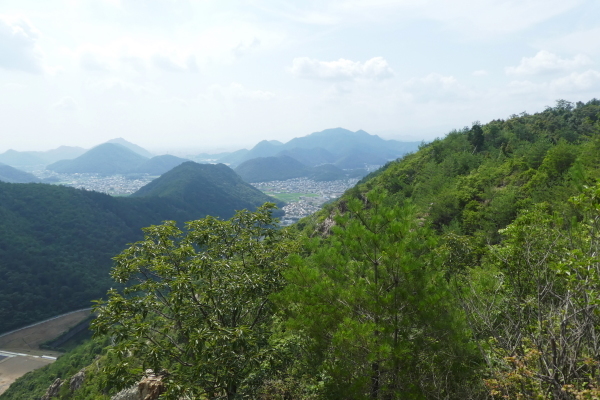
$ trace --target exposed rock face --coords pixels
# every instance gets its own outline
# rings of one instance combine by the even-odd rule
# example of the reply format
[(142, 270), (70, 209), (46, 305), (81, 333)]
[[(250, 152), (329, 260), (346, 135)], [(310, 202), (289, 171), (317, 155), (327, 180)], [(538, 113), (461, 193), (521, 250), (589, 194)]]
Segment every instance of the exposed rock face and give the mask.
[(133, 386), (135, 387), (128, 388), (121, 391), (115, 395), (111, 397), (111, 400), (140, 400), (141, 398), (139, 392), (139, 390), (137, 386)]
[(85, 377), (85, 369), (82, 369), (76, 374), (71, 377), (69, 384), (70, 389), (72, 392), (80, 388), (82, 385), (84, 381)]
[(140, 381), (136, 386), (123, 390), (112, 397), (111, 400), (157, 400), (160, 395), (164, 392), (164, 384), (161, 376), (150, 375)]
[(49, 400), (54, 397), (58, 397), (59, 391), (61, 387), (64, 382), (59, 378), (57, 378), (50, 386), (47, 390), (46, 395), (42, 396), (40, 400)]

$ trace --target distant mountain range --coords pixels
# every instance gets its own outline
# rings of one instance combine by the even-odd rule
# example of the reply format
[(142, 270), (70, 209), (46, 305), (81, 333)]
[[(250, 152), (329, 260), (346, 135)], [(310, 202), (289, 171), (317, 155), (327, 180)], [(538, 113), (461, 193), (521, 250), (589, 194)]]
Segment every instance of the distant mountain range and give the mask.
[(134, 173), (146, 173), (152, 175), (160, 175), (189, 160), (169, 155), (157, 156), (149, 159), (135, 151), (116, 142), (112, 142), (99, 145), (89, 150), (77, 158), (70, 160), (62, 160), (49, 165), (45, 168), (54, 172), (63, 173), (95, 173), (105, 175), (127, 174)]
[(332, 164), (324, 164), (314, 167), (310, 167), (287, 155), (280, 155), (282, 156), (262, 157), (255, 158), (245, 161), (233, 170), (245, 181), (250, 183), (292, 179), (303, 177), (319, 181), (328, 181), (352, 178), (365, 176), (367, 173), (367, 169), (361, 169), (343, 170)]
[(262, 141), (250, 150), (242, 150), (224, 155), (216, 160), (218, 162), (225, 163), (233, 167), (239, 166), (244, 162), (258, 157), (285, 156), (291, 157), (310, 167), (325, 164), (333, 164), (343, 169), (363, 168), (367, 165), (382, 165), (391, 160), (396, 159), (406, 154), (417, 150), (421, 142), (402, 142), (394, 140), (385, 140), (376, 135), (371, 135), (362, 130), (354, 132), (341, 128), (333, 128), (311, 134), (303, 137), (295, 138), (286, 143), (282, 143), (278, 141)]
[(175, 220), (180, 223), (210, 215), (229, 219), (238, 209), (254, 209), (267, 201), (283, 204), (247, 184), (227, 166), (201, 164), (187, 162), (178, 166), (129, 197), (114, 197), (96, 192), (45, 184), (15, 184), (0, 182), (0, 279), (0, 333), (63, 312), (88, 306), (90, 300), (101, 297), (112, 284), (108, 274), (114, 255), (120, 252), (127, 244), (142, 238), (141, 228), (169, 220)]
[[(58, 148), (46, 151), (22, 151), (8, 150), (0, 155), (0, 162), (15, 167), (22, 167), (45, 166), (63, 160), (69, 160), (74, 159), (84, 154), (87, 150), (80, 147), (60, 146)], [(108, 141), (107, 143), (117, 144), (130, 150), (137, 154), (146, 158), (150, 158), (154, 157), (151, 153), (139, 146), (120, 138), (116, 138)]]
[[(354, 132), (341, 128), (336, 128), (313, 133), (307, 136), (295, 138), (286, 143), (264, 140), (249, 150), (243, 149), (231, 153), (203, 154), (189, 157), (196, 161), (207, 163), (223, 163), (235, 168), (250, 160), (262, 158), (277, 157), (278, 161), (273, 159), (256, 161), (237, 170), (246, 180), (263, 181), (270, 175), (279, 177), (286, 176), (311, 176), (313, 167), (329, 164), (347, 172), (341, 173), (329, 166), (326, 174), (316, 173), (321, 179), (331, 179), (335, 176), (364, 175), (363, 170), (374, 165), (378, 166), (418, 149), (420, 142), (401, 142), (393, 140), (385, 140), (361, 130)], [(45, 166), (49, 170), (61, 173), (95, 173), (104, 175), (127, 174), (140, 174), (161, 175), (178, 165), (190, 160), (169, 155), (156, 156), (139, 146), (118, 137), (88, 150), (77, 147), (62, 146), (56, 149), (43, 152), (21, 152), (9, 150), (0, 155), (0, 162), (18, 168), (22, 167)], [(294, 165), (289, 159), (297, 161), (304, 166)], [(267, 168), (278, 168), (278, 171), (268, 172)]]
[(42, 152), (40, 151), (27, 151), (21, 152), (13, 150), (9, 150), (1, 154), (0, 155), (0, 162), (15, 167), (46, 165), (60, 160), (78, 157), (86, 151), (85, 149), (78, 147), (61, 146), (59, 148)]

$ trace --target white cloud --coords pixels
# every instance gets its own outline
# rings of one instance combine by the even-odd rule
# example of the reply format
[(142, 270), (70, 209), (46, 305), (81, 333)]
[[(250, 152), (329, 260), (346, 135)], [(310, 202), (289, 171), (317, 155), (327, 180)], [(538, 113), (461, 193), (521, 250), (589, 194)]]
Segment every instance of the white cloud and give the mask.
[(117, 97), (124, 94), (143, 95), (151, 94), (156, 92), (156, 90), (147, 86), (139, 85), (123, 80), (115, 78), (109, 78), (100, 80), (87, 82), (85, 87), (91, 91), (100, 94), (106, 94), (111, 93), (116, 95)]
[(146, 63), (145, 59), (141, 58), (142, 57), (130, 56), (121, 56), (120, 60), (122, 64), (129, 67), (138, 73), (143, 73), (147, 71)]
[(472, 73), (473, 76), (484, 76), (488, 75), (488, 72), (485, 70), (477, 70)]
[(446, 101), (462, 99), (473, 97), (474, 93), (466, 87), (458, 82), (456, 78), (452, 76), (446, 76), (436, 73), (432, 73), (422, 78), (413, 78), (404, 83), (403, 89), (410, 94), (413, 99), (417, 101)]
[(260, 46), (261, 42), (257, 37), (254, 37), (252, 41), (248, 43), (249, 42), (242, 41), (235, 47), (232, 49), (233, 53), (237, 58), (241, 57)]
[(195, 55), (190, 55), (184, 60), (178, 60), (167, 55), (161, 54), (155, 54), (152, 58), (153, 65), (158, 68), (164, 71), (169, 72), (198, 72), (198, 67)]
[(39, 34), (35, 28), (26, 20), (21, 18), (17, 18), (0, 15), (0, 67), (9, 70), (18, 70), (33, 73), (40, 73), (43, 71), (42, 58), (42, 53), (37, 43)]
[(590, 70), (580, 73), (574, 72), (567, 76), (553, 80), (550, 84), (551, 89), (556, 92), (584, 92), (596, 90), (600, 90), (600, 72), (595, 70)]
[(545, 50), (541, 50), (533, 57), (523, 57), (519, 65), (515, 67), (509, 67), (505, 68), (505, 72), (509, 75), (534, 75), (551, 72), (572, 70), (591, 64), (592, 62), (589, 57), (579, 54), (571, 59), (565, 59)]
[(224, 86), (216, 84), (209, 87), (207, 96), (201, 96), (213, 99), (228, 100), (238, 100), (242, 99), (259, 100), (265, 101), (266, 100), (270, 100), (274, 98), (275, 94), (269, 91), (255, 90), (251, 90), (247, 89), (242, 85), (233, 81), (229, 86)]
[(70, 97), (64, 97), (59, 101), (52, 106), (53, 108), (58, 110), (73, 111), (77, 110), (77, 105), (74, 99)]
[(394, 74), (392, 69), (384, 58), (380, 57), (376, 57), (369, 60), (364, 63), (344, 59), (340, 59), (336, 61), (321, 61), (304, 57), (294, 58), (290, 72), (295, 76), (299, 78), (338, 81), (348, 81), (360, 79), (373, 80), (381, 80), (391, 78)]
[(100, 71), (105, 72), (110, 70), (109, 64), (101, 59), (96, 55), (87, 51), (80, 56), (80, 64), (82, 68), (88, 71)]
[(558, 98), (564, 95), (576, 93), (588, 93), (600, 90), (600, 71), (593, 70), (589, 70), (584, 72), (573, 72), (568, 75), (548, 81), (539, 83), (535, 83), (528, 80), (510, 82), (508, 89), (509, 93), (515, 95), (530, 95), (536, 97), (551, 97)]

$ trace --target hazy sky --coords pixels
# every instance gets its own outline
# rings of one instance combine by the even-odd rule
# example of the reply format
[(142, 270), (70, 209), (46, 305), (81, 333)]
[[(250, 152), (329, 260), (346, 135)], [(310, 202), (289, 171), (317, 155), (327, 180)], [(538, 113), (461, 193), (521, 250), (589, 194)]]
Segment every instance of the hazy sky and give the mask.
[(386, 138), (420, 140), (444, 136), (449, 130), (518, 113), (541, 111), (559, 99), (584, 102), (600, 95), (600, 2), (596, 0), (311, 0), (300, 1), (262, 0), (237, 1), (219, 0), (0, 0), (0, 153), (10, 148), (18, 150), (46, 150), (62, 145), (89, 147), (119, 136), (153, 151), (191, 152), (248, 147), (263, 139), (286, 140), (328, 128), (362, 129)]

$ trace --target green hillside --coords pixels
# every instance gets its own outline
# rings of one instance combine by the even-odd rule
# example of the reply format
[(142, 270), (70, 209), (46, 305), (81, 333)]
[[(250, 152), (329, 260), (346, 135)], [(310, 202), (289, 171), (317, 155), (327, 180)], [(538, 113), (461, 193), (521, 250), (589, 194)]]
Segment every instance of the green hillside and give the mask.
[[(265, 202), (277, 202), (270, 197), (245, 182), (232, 170), (223, 164), (200, 164), (192, 162), (185, 162), (142, 188), (129, 197), (136, 198), (160, 198), (167, 199), (193, 213), (204, 215), (216, 215), (227, 217), (233, 216), (233, 211), (246, 208), (253, 209)], [(281, 207), (284, 203), (278, 203)]]
[(307, 178), (317, 181), (329, 181), (347, 179), (348, 175), (345, 171), (331, 164), (324, 164), (312, 168)]
[(188, 221), (210, 215), (228, 218), (238, 209), (252, 209), (272, 199), (243, 181), (230, 169), (223, 165), (202, 165), (189, 162), (183, 164), (128, 198), (115, 198), (95, 192), (43, 184), (10, 184), (0, 182), (0, 332), (89, 305), (91, 300), (102, 296), (111, 284), (108, 272), (112, 264), (111, 258), (127, 244), (140, 238), (141, 228), (167, 220)]
[[(560, 102), (540, 113), (515, 115), (452, 132), (369, 175), (337, 201), (289, 229), (275, 229), (266, 209), (227, 221), (201, 220), (182, 233), (169, 223), (146, 231), (146, 238), (121, 254), (113, 275), (132, 286), (128, 292), (112, 292), (95, 325), (98, 333), (112, 337), (113, 345), (99, 362), (87, 368), (91, 376), (80, 391), (64, 392), (62, 399), (103, 398), (140, 380), (148, 367), (161, 373), (163, 398), (350, 399), (513, 399), (592, 400), (600, 397), (600, 260), (600, 100), (583, 103)], [(0, 398), (27, 398), (27, 385), (34, 389), (42, 372), (35, 372)]]
[(29, 183), (40, 182), (40, 179), (31, 174), (12, 167), (8, 165), (0, 164), (0, 181), (11, 183)]

